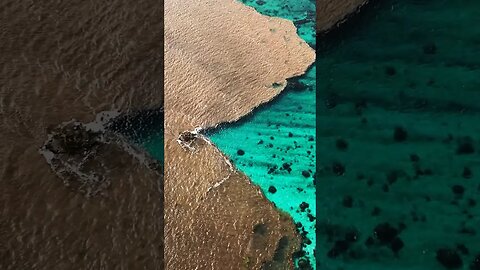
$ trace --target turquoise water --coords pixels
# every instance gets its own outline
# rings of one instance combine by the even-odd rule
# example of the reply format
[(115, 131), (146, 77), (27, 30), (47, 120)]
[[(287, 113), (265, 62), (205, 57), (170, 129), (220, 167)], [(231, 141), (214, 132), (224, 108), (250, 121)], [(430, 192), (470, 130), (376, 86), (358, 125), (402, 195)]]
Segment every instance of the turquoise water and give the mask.
[[(283, 93), (272, 102), (254, 110), (252, 114), (236, 123), (224, 126), (208, 134), (216, 145), (234, 161), (235, 166), (247, 175), (256, 184), (260, 186), (267, 198), (279, 208), (287, 212), (292, 216), (304, 238), (304, 260), (310, 261), (313, 268), (316, 262), (313, 254), (315, 246), (315, 186), (313, 180), (315, 169), (315, 154), (316, 150), (315, 139), (315, 83), (316, 69), (314, 65), (306, 74), (299, 78), (289, 80), (289, 84)], [(305, 0), (295, 0), (255, 1), (243, 0), (244, 3), (255, 8), (259, 12), (266, 15), (285, 18), (293, 21), (297, 27), (299, 35), (315, 49), (315, 1)]]
[(370, 270), (480, 269), (480, 208), (477, 202), (480, 194), (480, 50), (480, 1), (458, 0), (381, 0), (364, 10), (362, 14), (336, 32), (319, 40), (317, 51), (318, 61), (317, 123), (318, 169), (317, 207), (318, 211), (317, 258), (321, 269)]
[(156, 159), (160, 161), (164, 161), (164, 138), (163, 134), (164, 114), (163, 109), (160, 108), (154, 109), (142, 111), (118, 117), (113, 123), (111, 123), (109, 128), (113, 131), (120, 132), (133, 143), (144, 148)]
[(141, 142), (141, 145), (146, 149), (147, 149), (150, 154), (154, 158), (158, 160), (163, 161), (164, 159), (164, 144), (163, 129), (159, 129), (158, 133), (154, 136), (146, 139)]

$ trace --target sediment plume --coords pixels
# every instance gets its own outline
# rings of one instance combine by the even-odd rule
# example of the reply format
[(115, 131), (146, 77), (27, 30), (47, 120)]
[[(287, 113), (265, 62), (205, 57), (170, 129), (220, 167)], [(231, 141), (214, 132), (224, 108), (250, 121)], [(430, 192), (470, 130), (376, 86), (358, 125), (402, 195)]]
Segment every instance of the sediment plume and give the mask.
[(231, 168), (229, 163), (216, 147), (194, 129), (214, 127), (221, 123), (235, 121), (248, 114), (259, 105), (269, 101), (281, 92), (287, 84), (286, 79), (303, 74), (314, 61), (315, 53), (297, 34), (292, 22), (282, 19), (263, 16), (253, 9), (233, 0), (179, 1), (167, 0), (165, 4), (165, 256), (167, 269), (278, 269), (292, 269), (292, 253), (299, 248), (299, 238), (290, 217), (282, 213), (264, 197), (258, 186), (253, 185), (245, 175)]

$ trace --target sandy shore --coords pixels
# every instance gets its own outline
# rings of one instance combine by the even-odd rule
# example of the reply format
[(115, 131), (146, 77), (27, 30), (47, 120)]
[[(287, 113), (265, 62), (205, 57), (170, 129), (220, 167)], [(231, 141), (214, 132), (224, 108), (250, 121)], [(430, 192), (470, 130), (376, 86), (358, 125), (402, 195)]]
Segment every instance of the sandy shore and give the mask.
[(198, 2), (169, 0), (165, 4), (165, 125), (166, 130), (165, 147), (165, 256), (167, 269), (253, 269), (290, 269), (292, 265), (292, 254), (299, 246), (299, 239), (295, 232), (294, 225), (291, 219), (278, 211), (249, 180), (246, 176), (230, 167), (218, 149), (199, 138), (193, 142), (194, 151), (181, 148), (176, 140), (181, 132), (199, 127), (208, 128), (224, 122), (234, 121), (247, 114), (255, 107), (274, 98), (286, 85), (286, 78), (301, 75), (315, 59), (315, 53), (296, 33), (296, 29), (290, 21), (263, 16), (252, 9), (234, 0), (210, 0)]
[(0, 67), (0, 140), (0, 264), (0, 269), (96, 269), (137, 268), (156, 269), (163, 264), (162, 194), (159, 188), (160, 173), (149, 169), (117, 144), (102, 145), (93, 161), (104, 163), (103, 177), (112, 183), (101, 195), (88, 199), (81, 193), (66, 187), (61, 179), (57, 177), (39, 151), (53, 127), (74, 118), (82, 122), (89, 122), (95, 119), (97, 113), (106, 110), (128, 111), (159, 106), (162, 102), (162, 8), (157, 1), (42, 1), (38, 2), (5, 0), (0, 5)]

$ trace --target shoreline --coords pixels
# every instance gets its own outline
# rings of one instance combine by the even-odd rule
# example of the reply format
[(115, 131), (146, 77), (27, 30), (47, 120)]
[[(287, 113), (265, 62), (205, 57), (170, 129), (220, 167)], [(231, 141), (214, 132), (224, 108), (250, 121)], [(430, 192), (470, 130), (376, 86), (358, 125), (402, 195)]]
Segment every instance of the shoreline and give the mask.
[[(302, 75), (314, 61), (314, 51), (296, 34), (296, 29), (291, 21), (262, 15), (254, 9), (236, 1), (211, 0), (204, 3), (188, 3), (181, 7), (165, 5), (172, 14), (166, 13), (165, 90), (165, 232), (165, 255), (167, 268), (190, 269), (195, 266), (219, 270), (227, 260), (230, 267), (237, 269), (268, 267), (267, 269), (293, 269), (292, 255), (299, 247), (299, 238), (290, 217), (276, 208), (246, 176), (230, 164), (228, 157), (204, 137), (188, 135), (191, 150), (184, 149), (177, 143), (178, 135), (186, 130), (191, 131), (198, 127), (209, 129), (227, 122), (234, 122), (246, 116), (259, 106), (272, 100), (285, 88), (287, 78)], [(192, 29), (191, 25), (181, 26), (182, 22), (189, 21), (186, 10), (190, 10), (198, 24)], [(200, 42), (202, 47), (189, 47), (186, 42)], [(206, 250), (198, 250), (196, 241), (202, 241)], [(215, 24), (217, 37), (213, 37), (208, 33)], [(222, 14), (229, 14), (221, 23), (227, 25), (222, 27), (218, 26)], [(197, 85), (184, 90), (177, 85)], [(191, 64), (182, 62), (187, 56)], [(242, 89), (235, 89), (234, 85), (242, 85)], [(205, 229), (212, 226), (223, 229)], [(176, 33), (175, 39), (168, 33)], [(188, 239), (189, 243), (177, 239)], [(217, 66), (228, 67), (222, 70)], [(216, 96), (222, 100), (211, 99)], [(249, 36), (253, 41), (244, 39)], [(173, 42), (177, 47), (169, 46)], [(175, 73), (175, 67), (181, 74)], [(266, 50), (273, 50), (275, 55)], [(199, 55), (208, 61), (204, 62)]]
[[(112, 185), (106, 189), (107, 196), (88, 199), (82, 194), (67, 189), (37, 150), (46, 142), (50, 129), (74, 118), (83, 123), (92, 122), (100, 111), (119, 110), (126, 114), (155, 108), (163, 103), (162, 84), (162, 50), (163, 10), (156, 3), (146, 0), (130, 4), (121, 2), (82, 2), (60, 3), (48, 0), (35, 5), (33, 10), (26, 1), (12, 3), (4, 10), (6, 15), (0, 21), (8, 31), (1, 33), (4, 41), (0, 47), (7, 54), (0, 55), (0, 62), (11, 68), (2, 70), (0, 89), (2, 96), (0, 111), (4, 128), (0, 132), (3, 143), (0, 157), (2, 174), (0, 204), (4, 206), (0, 223), (0, 251), (5, 257), (0, 263), (1, 268), (51, 268), (59, 265), (66, 268), (87, 268), (144, 266), (153, 269), (163, 264), (163, 196), (159, 186), (162, 182), (162, 176), (149, 169), (123, 150), (106, 151), (103, 156), (115, 173), (110, 175)], [(209, 199), (209, 205), (216, 206), (219, 197), (240, 201), (235, 207), (244, 210), (239, 214), (253, 214), (261, 221), (264, 216), (249, 211), (256, 208), (258, 203), (265, 204), (258, 190), (249, 186), (244, 176), (236, 174), (225, 184), (216, 189), (209, 198), (197, 197), (199, 203)], [(290, 226), (283, 226), (274, 236), (277, 242), (262, 236), (264, 222), (252, 228), (261, 241), (248, 241), (248, 247), (256, 252), (266, 250), (267, 258), (277, 254), (286, 257), (281, 234), (291, 234)], [(265, 206), (274, 217), (265, 224), (287, 224), (289, 220), (270, 206)], [(233, 189), (248, 190), (249, 204), (242, 196), (232, 197), (228, 191)], [(205, 231), (229, 230), (205, 224)], [(189, 197), (192, 186), (188, 186), (181, 197)], [(251, 259), (243, 257), (241, 265), (250, 264)], [(185, 230), (168, 231), (181, 236)], [(185, 258), (166, 258), (171, 263)], [(196, 209), (195, 215), (203, 218), (202, 212)], [(234, 228), (240, 223), (234, 222), (227, 224)], [(175, 213), (181, 215), (181, 205)], [(178, 123), (185, 128), (189, 123)], [(191, 235), (197, 242), (203, 240)], [(208, 163), (218, 169), (218, 164)], [(218, 216), (208, 216), (213, 220)], [(218, 243), (207, 242), (214, 246)]]
[[(315, 115), (314, 91), (315, 87), (315, 62), (300, 76), (288, 78), (286, 88), (271, 100), (256, 107), (249, 113), (235, 122), (223, 123), (214, 128), (206, 131), (209, 137), (235, 164), (241, 172), (251, 179), (252, 183), (260, 187), (265, 197), (274, 204), (276, 208), (288, 214), (292, 219), (301, 238), (301, 248), (297, 253), (295, 261), (300, 268), (309, 269), (307, 265), (315, 266), (314, 252), (315, 238), (315, 204), (313, 178), (305, 177), (306, 174), (313, 175), (315, 163), (309, 153), (315, 152), (312, 146), (313, 142), (308, 140), (308, 136), (302, 132), (307, 132), (310, 136), (315, 134), (315, 119), (308, 116)], [(241, 1), (261, 14), (272, 17), (286, 19), (293, 22), (296, 27), (296, 32), (311, 48), (315, 49), (315, 17), (310, 16), (315, 13), (315, 4), (308, 1), (276, 1), (260, 4), (253, 1)], [(293, 170), (289, 167), (287, 172), (282, 166), (292, 164)], [(300, 102), (303, 96), (311, 98), (305, 102)], [(298, 126), (308, 125), (311, 129), (303, 129)], [(306, 210), (299, 206), (310, 205)], [(242, 154), (237, 153), (241, 148)], [(299, 149), (303, 149), (311, 151), (303, 151)]]
[(360, 12), (360, 9), (367, 4), (370, 0), (340, 0), (329, 2), (330, 1), (317, 0), (317, 37), (321, 38), (322, 35), (328, 34), (329, 31), (339, 28), (341, 24), (347, 22), (350, 16)]
[[(241, 121), (244, 117), (248, 117), (248, 115), (251, 115), (255, 109), (264, 104), (266, 104), (270, 102), (279, 94), (280, 94), (286, 85), (286, 78), (289, 78), (299, 76), (303, 74), (305, 74), (306, 70), (313, 64), (313, 58), (311, 62), (303, 68), (301, 72), (297, 72), (295, 73), (291, 76), (285, 76), (285, 79), (281, 78), (281, 86), (278, 92), (276, 93), (272, 96), (268, 98), (258, 101), (252, 106), (247, 110), (242, 109), (242, 113), (240, 115), (237, 110), (235, 114), (229, 118), (225, 115), (229, 115), (224, 112), (220, 112), (220, 117), (218, 118), (220, 119), (215, 122), (211, 122), (210, 119), (203, 119), (202, 117), (205, 116), (201, 113), (205, 110), (206, 107), (208, 108), (208, 104), (210, 101), (208, 100), (204, 100), (203, 102), (207, 102), (207, 106), (204, 106), (203, 108), (196, 112), (200, 114), (200, 117), (192, 117), (187, 112), (186, 114), (182, 116), (182, 110), (180, 109), (175, 109), (176, 117), (180, 116), (188, 120), (182, 124), (177, 125), (179, 126), (183, 126), (187, 128), (181, 129), (177, 132), (179, 133), (182, 132), (186, 130), (190, 130), (191, 131), (198, 127), (201, 127), (201, 129), (206, 129), (207, 131), (217, 127), (224, 124), (229, 123), (231, 124), (237, 121)], [(167, 86), (166, 93), (166, 105), (167, 103), (166, 111), (166, 115), (167, 113), (166, 119), (167, 119), (165, 123), (166, 128), (165, 149), (166, 169), (168, 172), (168, 167), (170, 166), (174, 166), (178, 167), (178, 164), (182, 162), (182, 159), (187, 159), (189, 160), (185, 162), (189, 164), (189, 166), (194, 168), (198, 166), (200, 169), (200, 167), (206, 170), (208, 170), (213, 169), (204, 163), (203, 165), (199, 166), (194, 163), (199, 162), (199, 160), (206, 159), (204, 158), (209, 155), (201, 152), (205, 151), (210, 151), (200, 147), (199, 151), (196, 147), (193, 153), (187, 154), (187, 156), (184, 155), (178, 152), (174, 156), (173, 154), (175, 146), (179, 147), (174, 143), (170, 144), (168, 138), (170, 135), (170, 142), (171, 141), (178, 138), (174, 136), (175, 132), (173, 130), (175, 125), (171, 125), (168, 121), (168, 113), (169, 107), (168, 109), (169, 104), (170, 104), (168, 95), (169, 93), (168, 87)], [(220, 181), (214, 181), (201, 188), (200, 189), (204, 188), (205, 189), (209, 191), (212, 191), (211, 187), (214, 186), (217, 188), (223, 188), (230, 183), (229, 181), (233, 182), (235, 180), (228, 178), (231, 176), (220, 173), (219, 174), (216, 179), (221, 179), (222, 177), (224, 178)], [(299, 239), (299, 237), (296, 231), (292, 234), (297, 235), (293, 238), (296, 238), (296, 244), (292, 245), (292, 247), (297, 247), (295, 248), (291, 248), (289, 253), (287, 253), (286, 257), (283, 258), (287, 260), (287, 262), (286, 263), (280, 264), (275, 267), (285, 267), (288, 269), (292, 267), (293, 267), (291, 259), (292, 259), (291, 255), (293, 251), (293, 250), (298, 249)], [(242, 173), (238, 169), (234, 169), (236, 173), (242, 175), (240, 176), (246, 180), (247, 180), (250, 190), (253, 186), (253, 188), (257, 189), (257, 192), (260, 192), (261, 196), (260, 197), (262, 204), (273, 205), (273, 203), (267, 199), (266, 198), (260, 190), (258, 186), (253, 183)], [(180, 260), (177, 258), (172, 259), (170, 263), (171, 263), (171, 265), (175, 264), (176, 266), (181, 265), (180, 268), (184, 267), (184, 265), (188, 265), (188, 263), (197, 263), (198, 265), (202, 265), (202, 262), (200, 261), (195, 262), (196, 256), (200, 255), (201, 251), (200, 253), (193, 256), (192, 257), (191, 255), (189, 260)], [(169, 186), (168, 188), (169, 183), (169, 179), (175, 179), (175, 183), (176, 183), (175, 189), (178, 189), (178, 185), (182, 185), (183, 184), (179, 184), (177, 180), (179, 180), (178, 175), (175, 175), (169, 176), (167, 171), (166, 179), (166, 182), (165, 187), (166, 185), (165, 193), (167, 203), (173, 199), (170, 199), (168, 194), (173, 191), (171, 189), (169, 192)], [(229, 255), (224, 253), (222, 254), (216, 253), (214, 258), (210, 257), (213, 262), (211, 263), (210, 267), (212, 267), (216, 269), (215, 267), (217, 262), (215, 261), (222, 261), (222, 256), (231, 256)], [(189, 92), (184, 92), (180, 94), (183, 94), (182, 98), (183, 98), (187, 97), (185, 103), (192, 104), (202, 104), (202, 102), (197, 100), (202, 100), (202, 98), (198, 96), (198, 92), (195, 100), (195, 102), (188, 100), (188, 97)], [(168, 254), (169, 247), (171, 247), (171, 249), (175, 249), (177, 243), (173, 243), (171, 242), (169, 243), (168, 237), (171, 233), (172, 232), (167, 232), (166, 238), (167, 236), (166, 249), (166, 258), (172, 256)], [(205, 176), (201, 173), (199, 173), (191, 172), (190, 179), (191, 179), (201, 178)], [(294, 30), (292, 31), (298, 38), (298, 36), (295, 25), (294, 27), (292, 22), (288, 20), (280, 19), (286, 21), (290, 23)], [(228, 101), (228, 99), (226, 99), (221, 106), (221, 108), (227, 107), (231, 107)], [(177, 224), (182, 222), (176, 222), (173, 226), (168, 224), (170, 222), (167, 220), (166, 223), (166, 227), (168, 231), (168, 227), (175, 227), (175, 225), (180, 226), (182, 225)], [(230, 259), (229, 261), (231, 262), (233, 266), (238, 265), (241, 267), (241, 264), (236, 264), (235, 260)], [(252, 7), (248, 7), (248, 5), (246, 10), (254, 11), (252, 12), (259, 13)], [(278, 213), (282, 212), (281, 210), (273, 206), (273, 210), (273, 211)], [(175, 160), (176, 161), (169, 164), (169, 159), (173, 158), (172, 157), (172, 155)], [(292, 224), (291, 217), (289, 216), (288, 220), (290, 220), (286, 223), (290, 223), (291, 226)], [(219, 248), (217, 247), (222, 245), (221, 244), (217, 242), (214, 248)], [(194, 181), (194, 183), (187, 183), (193, 185), (198, 185), (198, 182)], [(231, 193), (234, 192), (234, 188), (232, 188), (227, 192)], [(262, 211), (260, 207), (256, 205), (257, 211)], [(187, 122), (194, 123), (196, 122), (201, 123), (196, 125), (194, 124), (192, 125)], [(220, 151), (215, 145), (214, 147), (215, 151)], [(166, 218), (168, 219), (169, 213), (166, 213)], [(225, 154), (222, 153), (222, 158), (225, 158)], [(212, 161), (211, 156), (210, 156), (210, 158), (206, 158), (209, 159), (211, 163)], [(237, 4), (247, 6), (243, 4), (238, 2)], [(226, 169), (221, 169), (219, 172), (223, 170), (227, 170), (228, 172), (228, 169), (224, 168)], [(184, 210), (187, 212), (181, 212), (184, 214), (189, 211), (188, 210)], [(167, 259), (167, 268), (169, 264), (168, 259)], [(198, 17), (198, 10), (196, 10), (196, 14)], [(166, 212), (168, 211), (168, 206), (166, 206)], [(223, 212), (226, 210), (224, 209), (223, 209), (219, 212)], [(192, 93), (196, 91), (192, 88)], [(210, 180), (212, 176), (207, 176)], [(249, 260), (251, 263), (251, 258), (249, 257), (248, 256)], [(248, 101), (252, 99), (247, 98), (247, 102)], [(186, 230), (192, 230), (190, 227)], [(166, 81), (168, 80), (167, 75), (166, 76)], [(174, 215), (177, 219), (179, 217), (175, 215)], [(269, 17), (261, 14), (260, 14), (262, 16)], [(256, 265), (261, 266), (261, 263)], [(189, 55), (194, 57), (196, 56), (194, 55)], [(219, 183), (223, 183), (221, 185), (217, 184)], [(182, 68), (183, 72), (184, 71), (186, 70)], [(200, 197), (204, 198), (201, 194)], [(235, 85), (235, 82), (231, 84)], [(202, 89), (204, 88), (202, 87), (198, 87)], [(226, 232), (229, 229), (225, 229)], [(302, 38), (301, 40), (303, 42), (304, 42)], [(213, 116), (215, 117), (213, 118), (217, 117), (219, 116)], [(199, 159), (197, 160), (194, 159), (197, 158)], [(199, 228), (201, 232), (201, 230), (203, 229)], [(250, 241), (254, 240), (252, 238)], [(165, 84), (168, 85), (168, 82)], [(276, 18), (274, 19), (278, 19), (280, 18)], [(182, 31), (178, 31), (176, 32), (180, 32)], [(195, 41), (191, 41), (189, 42), (193, 42)], [(226, 93), (222, 93), (220, 94), (224, 94)], [(194, 142), (195, 144), (195, 140), (194, 138)], [(192, 157), (192, 156), (196, 156), (194, 157), (196, 158)], [(217, 162), (219, 161), (215, 161), (213, 162)], [(270, 256), (272, 255), (268, 255), (266, 256)], [(238, 262), (238, 258), (237, 256), (237, 260)], [(259, 261), (257, 258), (257, 262)], [(216, 267), (220, 267), (219, 265)], [(209, 59), (208, 57), (205, 58)], [(204, 78), (208, 78), (208, 75), (207, 77)], [(202, 86), (206, 87), (205, 85)], [(205, 183), (201, 184), (204, 185)], [(202, 64), (205, 65), (205, 63)], [(212, 235), (209, 236), (212, 237)], [(265, 259), (262, 260), (265, 261)], [(213, 1), (208, 1), (211, 2)], [(189, 8), (184, 8), (187, 9)], [(225, 196), (227, 195), (222, 195)], [(191, 196), (194, 197), (196, 196)], [(241, 233), (244, 234), (246, 233)]]

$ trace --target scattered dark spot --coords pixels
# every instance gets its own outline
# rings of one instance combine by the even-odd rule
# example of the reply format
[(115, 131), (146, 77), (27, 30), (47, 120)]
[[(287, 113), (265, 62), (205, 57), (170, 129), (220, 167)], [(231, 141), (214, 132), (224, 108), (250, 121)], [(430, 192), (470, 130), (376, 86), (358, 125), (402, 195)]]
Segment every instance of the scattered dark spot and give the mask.
[(278, 88), (284, 85), (281, 83), (274, 82), (273, 84), (272, 82), (272, 87), (274, 88)]
[(311, 265), (310, 264), (306, 259), (302, 258), (298, 260), (298, 265), (299, 269), (311, 269)]
[(268, 191), (273, 194), (277, 192), (277, 189), (273, 186), (269, 186)]
[(303, 250), (297, 250), (299, 251), (295, 251), (292, 255), (293, 258), (298, 258), (302, 257), (306, 255), (306, 252)]
[(420, 161), (420, 157), (416, 154), (411, 154), (410, 156), (410, 160), (413, 162), (418, 162)]
[(448, 269), (455, 269), (460, 268), (463, 264), (462, 260), (459, 254), (454, 250), (443, 248), (440, 249), (436, 251), (436, 258), (438, 262)]
[(475, 200), (470, 198), (470, 199), (467, 200), (469, 206), (472, 207), (476, 206), (476, 201)]
[(452, 189), (451, 187), (453, 193), (457, 195), (463, 195), (465, 191), (465, 188), (461, 185), (454, 185), (453, 187), (452, 185)]
[(367, 185), (370, 187), (373, 186), (374, 182), (375, 181), (371, 178), (367, 181)]
[(469, 251), (467, 247), (463, 244), (458, 244), (457, 246), (457, 250), (463, 254), (466, 255), (470, 254), (469, 253)]
[(313, 215), (309, 213), (308, 215), (307, 213), (307, 216), (310, 222), (312, 222), (316, 219)]
[(480, 270), (480, 254), (476, 256), (470, 265), (470, 270)]
[(314, 141), (314, 136), (309, 136), (308, 139), (308, 141)]
[(310, 177), (310, 172), (309, 172), (305, 170), (302, 171), (302, 176), (306, 177), (306, 178)]
[(348, 241), (342, 240), (337, 240), (331, 250), (327, 253), (327, 256), (331, 258), (334, 258), (340, 255), (348, 250), (350, 246), (350, 244)]
[(353, 200), (352, 196), (346, 195), (348, 196), (344, 196), (342, 203), (343, 206), (347, 208), (352, 208), (353, 206)]
[(293, 137), (293, 133), (289, 132), (288, 135), (288, 137)]
[(289, 241), (288, 237), (284, 236), (278, 241), (277, 247), (274, 254), (273, 259), (275, 261), (279, 262), (285, 259), (287, 255), (289, 243)]
[(287, 163), (283, 163), (282, 166), (283, 169), (288, 171), (290, 173), (292, 169), (291, 168), (291, 164)]
[(398, 172), (394, 170), (387, 172), (386, 178), (389, 184), (391, 184), (395, 183), (398, 179)]
[(408, 134), (406, 130), (402, 127), (398, 126), (396, 127), (395, 127), (393, 136), (395, 141), (398, 142), (402, 142), (406, 140), (408, 136)]
[(300, 207), (301, 211), (304, 212), (309, 206), (309, 204), (305, 202), (302, 202), (299, 207)]
[(396, 69), (392, 66), (386, 66), (385, 69), (385, 74), (389, 76), (394, 76), (396, 73)]
[(332, 170), (335, 175), (340, 176), (344, 175), (345, 173), (345, 166), (342, 164), (338, 162), (334, 162), (332, 166)]
[(476, 235), (476, 231), (472, 228), (468, 228), (464, 227), (458, 231), (462, 234), (473, 235), (471, 236)]
[(274, 165), (268, 169), (268, 174), (271, 174), (275, 172), (278, 168), (278, 166), (276, 165)]
[(397, 237), (391, 242), (390, 247), (395, 254), (399, 252), (404, 246), (404, 242), (398, 237)]
[(237, 153), (239, 156), (243, 156), (245, 154), (244, 150), (240, 149), (238, 151), (237, 149)]
[(382, 210), (378, 207), (374, 207), (371, 213), (372, 216), (376, 216), (380, 215), (381, 211)]
[(377, 225), (374, 230), (374, 235), (376, 239), (377, 239), (383, 244), (391, 243), (397, 236), (399, 232), (399, 231), (388, 223), (383, 223)]
[(259, 140), (257, 144), (260, 145), (264, 143), (264, 141), (263, 140)]
[(456, 153), (460, 155), (471, 154), (473, 154), (475, 151), (473, 143), (471, 138), (470, 137), (466, 137), (459, 141), (458, 144)]
[(265, 224), (261, 223), (254, 225), (253, 231), (255, 234), (266, 235), (268, 231), (267, 226)]
[(359, 238), (357, 231), (353, 230), (349, 231), (345, 234), (345, 240), (349, 242), (356, 242)]
[(325, 99), (325, 105), (327, 109), (332, 109), (336, 107), (338, 105), (339, 99), (338, 95), (334, 94), (329, 94)]
[(339, 150), (343, 151), (347, 150), (348, 146), (348, 142), (344, 139), (337, 139), (336, 142), (336, 148)]
[(310, 239), (306, 238), (303, 242), (305, 245), (309, 245), (313, 243), (312, 242)]

